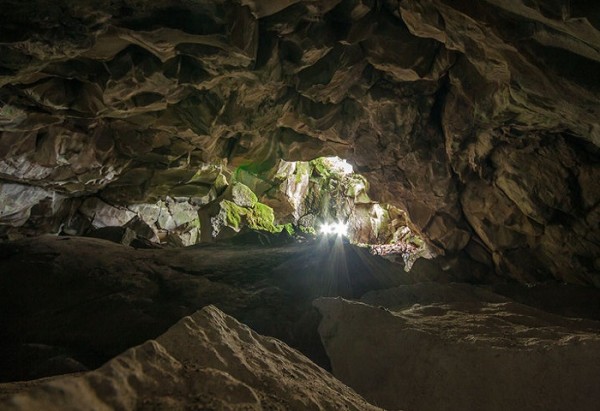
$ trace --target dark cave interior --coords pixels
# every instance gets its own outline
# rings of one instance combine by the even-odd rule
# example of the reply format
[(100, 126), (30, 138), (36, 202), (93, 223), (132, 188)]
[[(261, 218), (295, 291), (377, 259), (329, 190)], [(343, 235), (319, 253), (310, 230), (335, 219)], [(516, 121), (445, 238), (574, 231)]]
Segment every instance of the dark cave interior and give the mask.
[(595, 410), (600, 402), (600, 75), (600, 5), (581, 0), (86, 0), (34, 1), (0, 0), (0, 379), (0, 408), (9, 410), (72, 409), (143, 410), (224, 409)]

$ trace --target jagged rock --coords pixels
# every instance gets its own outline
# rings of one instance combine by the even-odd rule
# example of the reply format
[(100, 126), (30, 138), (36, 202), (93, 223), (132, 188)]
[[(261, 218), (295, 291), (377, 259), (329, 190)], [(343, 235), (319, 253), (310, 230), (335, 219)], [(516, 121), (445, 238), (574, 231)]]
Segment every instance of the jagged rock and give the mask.
[(334, 298), (319, 298), (314, 303), (323, 316), (319, 331), (331, 362), (334, 375), (372, 402), (386, 408), (463, 410), (467, 409), (498, 410), (516, 409), (523, 410), (595, 410), (600, 398), (595, 382), (600, 374), (600, 322), (565, 318), (522, 305), (486, 290), (463, 284), (422, 283), (368, 293), (358, 302)]
[(283, 226), (275, 225), (275, 216), (272, 208), (265, 204), (259, 202), (255, 193), (247, 186), (239, 182), (233, 182), (214, 203), (199, 211), (201, 226), (205, 228), (202, 232), (202, 240), (209, 242), (218, 239), (230, 238), (244, 229), (259, 230), (273, 233), (283, 231)]
[[(554, 279), (588, 285), (598, 285), (600, 214), (597, 174), (600, 140), (599, 112), (600, 22), (595, 6), (582, 1), (503, 0), (472, 3), (441, 0), (368, 1), (200, 2), (75, 1), (31, 2), (5, 0), (0, 25), (0, 179), (73, 198), (94, 196), (116, 206), (157, 202), (169, 196), (205, 206), (222, 194), (221, 180), (197, 178), (197, 171), (216, 167), (270, 169), (281, 159), (291, 161), (334, 155), (350, 160), (370, 182), (370, 198), (405, 209), (411, 225), (436, 251), (458, 258), (473, 258), (494, 267), (498, 273), (526, 282)], [(37, 234), (25, 225), (11, 234)], [(71, 213), (47, 216), (68, 223)], [(488, 206), (497, 200), (509, 217)], [(17, 219), (26, 218), (31, 196)], [(37, 233), (56, 227), (44, 223)], [(0, 223), (16, 221), (0, 216)]]
[(115, 207), (106, 203), (98, 198), (92, 197), (83, 202), (79, 210), (82, 214), (89, 218), (93, 226), (97, 228), (115, 226), (123, 226), (132, 220), (136, 215), (127, 209)]
[(39, 203), (43, 199), (53, 195), (49, 192), (41, 188), (9, 183), (7, 184), (0, 184), (0, 195), (2, 199), (2, 205), (0, 211), (0, 219), (3, 225), (20, 226), (24, 224), (30, 216), (31, 208)]
[[(231, 200), (238, 206), (251, 208), (258, 202), (258, 198), (255, 195), (250, 188), (240, 183), (235, 183), (231, 185), (231, 192), (230, 196)], [(228, 198), (227, 194), (225, 198)]]
[(0, 392), (6, 387), (13, 395), (0, 400), (0, 407), (6, 411), (52, 409), (72, 410), (145, 409), (205, 409), (288, 410), (292, 409), (379, 410), (300, 353), (275, 339), (259, 335), (213, 306), (209, 306), (181, 320), (160, 337), (130, 349), (116, 357), (98, 369), (74, 376), (58, 377), (37, 381), (21, 386), (17, 383), (7, 387), (0, 386)]

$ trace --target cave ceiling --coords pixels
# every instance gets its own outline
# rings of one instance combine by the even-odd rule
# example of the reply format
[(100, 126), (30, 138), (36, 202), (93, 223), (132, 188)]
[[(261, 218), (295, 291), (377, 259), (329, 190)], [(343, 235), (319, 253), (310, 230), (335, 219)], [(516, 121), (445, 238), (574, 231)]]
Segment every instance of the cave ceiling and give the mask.
[[(339, 0), (305, 1), (102, 0), (29, 2), (0, 0), (0, 222), (5, 229), (32, 223), (31, 207), (45, 208), (43, 218), (62, 218), (53, 199), (60, 198), (63, 209), (92, 194), (119, 204), (144, 201), (158, 184), (168, 191), (190, 182), (196, 170), (208, 163), (269, 168), (279, 159), (295, 161), (333, 154), (349, 160), (371, 183), (371, 197), (406, 209), (414, 228), (443, 254), (468, 258), (526, 283), (551, 279), (600, 286), (600, 121), (600, 7), (593, 2), (560, 0), (421, 0), (383, 1)], [(199, 192), (207, 188), (195, 181)]]

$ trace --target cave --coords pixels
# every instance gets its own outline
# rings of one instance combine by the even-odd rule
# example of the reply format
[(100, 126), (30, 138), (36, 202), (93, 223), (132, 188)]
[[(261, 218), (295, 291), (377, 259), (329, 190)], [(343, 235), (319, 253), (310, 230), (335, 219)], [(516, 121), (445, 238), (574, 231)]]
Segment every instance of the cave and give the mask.
[(0, 409), (7, 410), (597, 410), (600, 399), (600, 5), (580, 0), (36, 0), (0, 0), (0, 367)]

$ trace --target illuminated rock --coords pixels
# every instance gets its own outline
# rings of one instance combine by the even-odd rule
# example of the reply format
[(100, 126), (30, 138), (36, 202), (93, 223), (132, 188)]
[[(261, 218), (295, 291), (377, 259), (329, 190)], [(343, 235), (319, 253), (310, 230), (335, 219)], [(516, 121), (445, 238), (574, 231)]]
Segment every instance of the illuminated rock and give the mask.
[(66, 376), (31, 382), (27, 385), (14, 384), (10, 389), (19, 393), (0, 400), (0, 407), (7, 411), (19, 411), (47, 409), (79, 410), (94, 409), (100, 410), (171, 409), (195, 408), (200, 409), (326, 409), (366, 411), (380, 409), (369, 404), (353, 391), (298, 352), (276, 339), (260, 336), (213, 306), (209, 306), (181, 320), (158, 338), (127, 350), (98, 369), (74, 376)]

